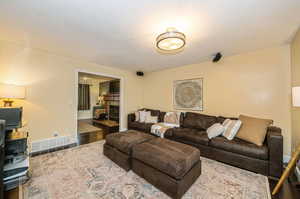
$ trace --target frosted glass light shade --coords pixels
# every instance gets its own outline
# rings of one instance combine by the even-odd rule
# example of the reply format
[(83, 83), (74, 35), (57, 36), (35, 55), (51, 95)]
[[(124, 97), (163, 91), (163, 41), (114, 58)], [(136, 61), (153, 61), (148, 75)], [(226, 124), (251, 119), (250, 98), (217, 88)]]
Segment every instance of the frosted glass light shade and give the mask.
[(173, 28), (168, 28), (166, 32), (159, 35), (156, 39), (156, 44), (157, 48), (163, 51), (172, 51), (180, 49), (184, 47), (185, 45), (185, 35), (182, 33)]
[(296, 107), (300, 107), (300, 87), (293, 87), (292, 90), (292, 94), (293, 106)]
[(21, 86), (5, 84), (0, 84), (0, 98), (17, 99), (24, 99), (25, 97), (25, 87)]

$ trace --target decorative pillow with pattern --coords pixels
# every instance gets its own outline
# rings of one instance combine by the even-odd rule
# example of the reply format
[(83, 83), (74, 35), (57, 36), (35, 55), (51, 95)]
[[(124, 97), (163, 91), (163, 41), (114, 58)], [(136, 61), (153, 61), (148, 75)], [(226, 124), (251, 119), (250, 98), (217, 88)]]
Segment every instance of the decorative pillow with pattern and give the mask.
[(221, 124), (225, 127), (225, 131), (227, 129), (230, 124), (232, 120), (230, 119), (225, 119), (223, 123)]
[(228, 140), (232, 140), (235, 137), (239, 130), (242, 124), (242, 121), (240, 120), (232, 120), (226, 119), (223, 124), (225, 129), (225, 130), (222, 135), (228, 139)]
[(179, 125), (180, 123), (180, 114), (182, 113), (178, 112), (167, 112), (164, 117), (164, 123), (175, 124)]

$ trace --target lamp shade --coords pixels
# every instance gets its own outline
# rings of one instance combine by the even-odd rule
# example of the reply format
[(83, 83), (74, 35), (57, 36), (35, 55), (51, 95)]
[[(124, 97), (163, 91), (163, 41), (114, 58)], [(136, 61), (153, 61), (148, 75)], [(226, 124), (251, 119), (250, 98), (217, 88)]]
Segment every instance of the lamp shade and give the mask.
[(0, 84), (0, 98), (9, 98), (20, 99), (24, 99), (25, 97), (25, 87), (21, 86), (5, 84)]
[(292, 90), (293, 105), (295, 107), (300, 107), (300, 87), (293, 87)]

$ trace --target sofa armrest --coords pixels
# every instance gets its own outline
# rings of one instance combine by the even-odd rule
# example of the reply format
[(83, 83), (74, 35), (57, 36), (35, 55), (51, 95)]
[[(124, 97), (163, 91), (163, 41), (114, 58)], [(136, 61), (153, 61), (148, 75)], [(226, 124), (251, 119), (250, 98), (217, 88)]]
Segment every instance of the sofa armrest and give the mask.
[(128, 115), (128, 122), (134, 122), (135, 120), (135, 114), (133, 113), (129, 114)]
[(175, 128), (170, 128), (169, 130), (168, 128), (164, 134), (164, 137), (167, 138), (171, 138), (173, 136), (173, 132)]
[(281, 133), (281, 129), (277, 127), (272, 126), (267, 128), (267, 137), (266, 139), (269, 152), (269, 176), (277, 177), (278, 179), (281, 175), (283, 170), (283, 137)]
[(129, 115), (128, 113), (127, 123), (128, 121), (128, 129), (130, 125), (130, 124), (135, 121), (135, 114), (134, 113), (130, 113)]

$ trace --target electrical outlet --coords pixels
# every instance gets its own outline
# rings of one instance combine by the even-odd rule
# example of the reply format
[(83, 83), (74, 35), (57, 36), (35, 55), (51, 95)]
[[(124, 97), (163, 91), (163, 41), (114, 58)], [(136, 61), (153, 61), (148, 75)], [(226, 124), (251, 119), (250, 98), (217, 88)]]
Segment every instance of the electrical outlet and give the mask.
[(55, 137), (59, 136), (59, 134), (56, 130), (53, 134), (54, 138)]

